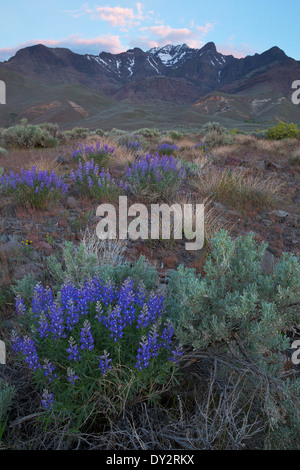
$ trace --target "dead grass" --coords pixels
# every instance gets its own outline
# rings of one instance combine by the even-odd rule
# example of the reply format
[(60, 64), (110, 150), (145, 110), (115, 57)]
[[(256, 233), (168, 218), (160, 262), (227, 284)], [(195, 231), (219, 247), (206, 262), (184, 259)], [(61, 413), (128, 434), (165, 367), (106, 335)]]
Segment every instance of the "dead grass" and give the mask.
[(60, 173), (60, 170), (61, 164), (57, 162), (55, 158), (48, 156), (50, 157), (40, 158), (35, 158), (29, 162), (24, 165), (24, 169), (26, 170), (30, 170), (33, 166), (35, 166), (37, 171), (46, 171), (50, 173), (50, 172), (55, 171), (56, 173)]
[(203, 172), (199, 177), (193, 179), (191, 185), (198, 190), (200, 194), (207, 197), (212, 196), (218, 201), (233, 208), (246, 209), (250, 207), (262, 209), (274, 207), (278, 201), (280, 192), (284, 184), (273, 177), (263, 178), (254, 175), (249, 171), (242, 172), (240, 171), (230, 171), (211, 166), (207, 172)]

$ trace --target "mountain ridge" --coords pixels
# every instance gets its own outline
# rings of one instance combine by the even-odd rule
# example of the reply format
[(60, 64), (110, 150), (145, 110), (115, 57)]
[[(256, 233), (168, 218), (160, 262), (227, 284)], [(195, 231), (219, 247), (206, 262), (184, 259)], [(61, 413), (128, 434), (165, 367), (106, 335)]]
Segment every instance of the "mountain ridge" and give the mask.
[[(145, 51), (137, 47), (115, 54), (103, 51), (97, 55), (76, 53), (66, 48), (54, 48), (39, 44), (20, 49), (14, 56), (4, 62), (0, 62), (0, 77), (9, 71), (36, 82), (36, 87), (58, 89), (67, 85), (70, 92), (63, 109), (68, 110), (70, 101), (75, 103), (78, 109), (84, 108), (83, 96), (87, 100), (88, 89), (98, 94), (100, 103), (104, 102), (111, 103), (105, 96), (117, 103), (141, 103), (156, 100), (163, 102), (168, 106), (172, 104), (189, 107), (202, 101), (212, 93), (236, 95), (257, 95), (259, 100), (262, 93), (270, 94), (276, 104), (279, 98), (291, 96), (291, 83), (300, 77), (300, 62), (289, 57), (277, 45), (260, 54), (249, 55), (241, 59), (220, 53), (212, 41), (198, 49), (192, 48), (185, 44), (174, 45), (170, 44)], [(45, 106), (47, 102), (47, 95), (40, 99), (32, 92), (32, 106)], [(14, 104), (10, 111), (19, 115), (26, 114), (26, 106)], [(8, 121), (2, 108), (0, 115), (2, 123)], [(94, 109), (85, 111), (84, 115), (91, 117)], [(20, 102), (28, 102), (28, 97), (23, 99), (19, 89)], [(76, 97), (72, 93), (72, 86), (76, 87)], [(222, 108), (222, 114), (227, 113), (227, 108)], [(220, 113), (218, 105), (214, 114)], [(278, 119), (278, 109), (273, 119)], [(42, 120), (42, 111), (39, 116)], [(81, 102), (77, 102), (78, 96)]]

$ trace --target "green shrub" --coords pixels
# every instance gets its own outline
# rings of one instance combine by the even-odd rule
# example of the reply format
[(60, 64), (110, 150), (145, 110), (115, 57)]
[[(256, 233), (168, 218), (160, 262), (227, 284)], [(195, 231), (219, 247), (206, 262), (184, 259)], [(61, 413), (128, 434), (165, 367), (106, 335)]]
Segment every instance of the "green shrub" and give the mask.
[(160, 137), (161, 134), (159, 130), (158, 129), (148, 128), (143, 128), (136, 131), (135, 134), (140, 135), (141, 135), (146, 138), (156, 137)]
[(35, 148), (39, 147), (44, 148), (53, 147), (57, 145), (57, 139), (50, 134), (48, 130), (44, 129), (37, 125), (18, 125), (13, 127), (9, 127), (4, 133), (4, 137), (6, 144), (13, 147), (22, 148)]
[(204, 267), (206, 275), (202, 278), (194, 274), (193, 270), (181, 266), (178, 270), (171, 273), (168, 294), (168, 311), (172, 320), (177, 324), (176, 332), (180, 341), (184, 344), (191, 344), (194, 348), (207, 346), (221, 342), (229, 343), (239, 338), (250, 355), (256, 356), (265, 369), (281, 368), (280, 353), (288, 347), (288, 338), (282, 333), (292, 326), (297, 317), (296, 309), (284, 307), (299, 300), (300, 284), (300, 266), (295, 256), (284, 254), (276, 265), (274, 275), (264, 275), (261, 264), (267, 244), (258, 245), (254, 240), (253, 234), (233, 240), (223, 229), (212, 239), (212, 249), (211, 254)]
[(205, 137), (205, 144), (210, 148), (218, 147), (223, 146), (234, 145), (236, 142), (235, 136), (231, 133), (223, 132), (219, 132), (215, 130), (212, 130), (207, 133)]
[(202, 133), (207, 134), (213, 132), (217, 134), (223, 134), (227, 132), (226, 128), (219, 123), (217, 122), (207, 122), (202, 128)]
[(69, 131), (71, 133), (66, 135), (68, 135), (73, 139), (84, 139), (89, 135), (89, 131), (90, 132), (88, 128), (84, 128), (76, 127)]
[(291, 123), (285, 123), (281, 121), (280, 123), (279, 123), (273, 127), (269, 128), (266, 132), (266, 137), (271, 140), (279, 140), (289, 138), (293, 138), (300, 139), (300, 131), (299, 127), (295, 124)]
[(57, 137), (58, 129), (58, 124), (48, 122), (44, 122), (46, 123), (39, 124), (39, 127), (44, 130), (48, 131), (50, 135), (54, 136), (52, 137)]
[(182, 140), (183, 138), (183, 134), (177, 131), (171, 131), (170, 130), (169, 135), (172, 138), (170, 139), (177, 140)]

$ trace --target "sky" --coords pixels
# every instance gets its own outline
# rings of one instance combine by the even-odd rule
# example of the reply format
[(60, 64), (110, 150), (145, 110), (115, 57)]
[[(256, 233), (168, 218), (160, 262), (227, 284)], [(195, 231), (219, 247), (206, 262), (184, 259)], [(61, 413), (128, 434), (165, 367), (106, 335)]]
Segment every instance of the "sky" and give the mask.
[(299, 34), (300, 18), (299, 14), (300, 6), (298, 0), (289, 0), (285, 2), (277, 0), (165, 0), (144, 0), (140, 2), (120, 0), (116, 1), (110, 0), (100, 1), (96, 3), (79, 0), (53, 0), (49, 1), (33, 0), (0, 0), (0, 61), (4, 61), (15, 54), (17, 50), (35, 44), (43, 44), (50, 47), (66, 47), (77, 53), (98, 54), (103, 51), (115, 53), (122, 52), (134, 47), (139, 47), (144, 50), (168, 44), (185, 44), (198, 49), (208, 42), (213, 41), (220, 52), (240, 57), (264, 52), (274, 46), (280, 47), (291, 57), (300, 60)]

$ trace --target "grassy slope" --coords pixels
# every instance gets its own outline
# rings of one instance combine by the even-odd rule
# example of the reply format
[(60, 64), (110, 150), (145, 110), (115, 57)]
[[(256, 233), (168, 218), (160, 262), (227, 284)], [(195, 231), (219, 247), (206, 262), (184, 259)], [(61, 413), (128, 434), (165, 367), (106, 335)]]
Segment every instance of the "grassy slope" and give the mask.
[[(56, 122), (64, 129), (80, 126), (108, 130), (114, 127), (131, 130), (143, 127), (153, 127), (163, 129), (178, 129), (195, 131), (207, 121), (217, 121), (229, 128), (236, 127), (243, 130), (251, 130), (267, 127), (279, 119), (300, 123), (300, 107), (294, 105), (288, 98), (278, 104), (278, 100), (283, 94), (271, 92), (263, 84), (244, 93), (233, 95), (218, 92), (214, 92), (199, 99), (200, 106), (184, 106), (164, 101), (156, 100), (133, 102), (129, 100), (117, 101), (112, 98), (77, 83), (67, 84), (40, 83), (34, 80), (26, 78), (18, 73), (2, 68), (1, 79), (5, 81), (7, 86), (7, 105), (0, 105), (0, 126), (7, 126), (10, 122), (10, 113), (17, 113), (17, 121), (23, 117), (27, 117), (29, 122), (36, 123), (48, 121)], [(216, 105), (220, 97), (225, 98), (230, 104), (229, 109), (220, 111)], [(251, 103), (255, 100), (262, 100), (270, 98), (270, 100), (254, 111)], [(82, 107), (82, 112), (71, 105), (69, 100)], [(208, 110), (204, 113), (202, 104), (207, 105)]]

